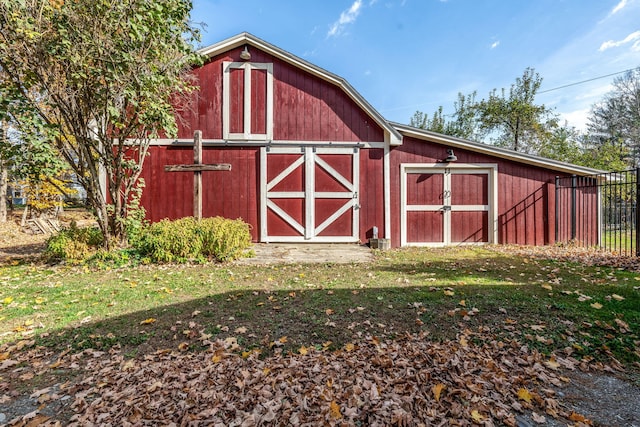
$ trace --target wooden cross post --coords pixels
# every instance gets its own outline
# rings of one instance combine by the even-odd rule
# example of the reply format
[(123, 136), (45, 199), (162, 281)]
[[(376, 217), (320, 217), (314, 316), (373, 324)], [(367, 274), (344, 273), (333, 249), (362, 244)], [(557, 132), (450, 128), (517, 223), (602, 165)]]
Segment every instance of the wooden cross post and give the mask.
[(193, 214), (196, 219), (202, 219), (202, 171), (227, 171), (231, 170), (231, 165), (226, 163), (214, 164), (202, 164), (202, 132), (198, 130), (194, 132), (194, 164), (170, 165), (165, 165), (165, 172), (194, 172), (194, 205)]

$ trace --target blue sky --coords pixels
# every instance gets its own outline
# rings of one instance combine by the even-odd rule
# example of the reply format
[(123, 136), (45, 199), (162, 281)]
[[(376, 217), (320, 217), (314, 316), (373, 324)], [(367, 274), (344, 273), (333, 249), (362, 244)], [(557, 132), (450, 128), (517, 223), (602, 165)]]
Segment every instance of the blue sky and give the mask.
[[(640, 0), (303, 0), (194, 0), (193, 21), (204, 24), (202, 45), (206, 46), (242, 32), (246, 31), (344, 78), (387, 119), (406, 124), (417, 109), (431, 114), (441, 104), (446, 114), (452, 112), (458, 91), (466, 94), (476, 90), (480, 100), (494, 88), (508, 88), (527, 67), (533, 67), (543, 78), (541, 92), (640, 66)], [(613, 76), (539, 94), (537, 101), (555, 109), (569, 124), (580, 129), (584, 128), (590, 107), (611, 89)]]

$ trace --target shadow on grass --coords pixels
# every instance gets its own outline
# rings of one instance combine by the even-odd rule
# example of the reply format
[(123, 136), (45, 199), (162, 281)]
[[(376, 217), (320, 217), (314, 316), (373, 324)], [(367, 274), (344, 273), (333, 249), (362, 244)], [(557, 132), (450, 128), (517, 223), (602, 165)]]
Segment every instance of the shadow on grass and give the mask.
[[(325, 265), (298, 265), (271, 267), (227, 265), (223, 267), (226, 275), (232, 275), (238, 281), (231, 285), (222, 285), (220, 292), (175, 303), (163, 304), (159, 301), (156, 307), (51, 331), (37, 338), (37, 343), (52, 353), (75, 352), (85, 349), (109, 350), (115, 346), (128, 357), (142, 357), (160, 350), (195, 351), (207, 348), (206, 341), (218, 339), (236, 340), (238, 352), (259, 349), (265, 357), (278, 348), (293, 352), (304, 346), (330, 350), (373, 337), (383, 340), (421, 332), (436, 341), (456, 339), (461, 330), (487, 327), (497, 338), (519, 340), (546, 353), (573, 347), (576, 355), (607, 355), (607, 350), (621, 360), (631, 363), (640, 361), (634, 340), (638, 340), (640, 295), (629, 286), (614, 290), (626, 298), (622, 301), (610, 301), (604, 310), (591, 309), (589, 303), (579, 302), (576, 294), (564, 294), (559, 291), (579, 290), (602, 302), (613, 291), (605, 286), (583, 282), (583, 278), (558, 269), (555, 262), (526, 262), (518, 258), (486, 251), (469, 252), (475, 255), (469, 258), (449, 257), (447, 252), (431, 252), (428, 260), (418, 252), (399, 251), (377, 257), (373, 264), (347, 266)], [(207, 286), (204, 279), (213, 275), (213, 280), (222, 280), (220, 270), (192, 267), (187, 275), (196, 277), (198, 286)], [(540, 285), (559, 275), (564, 279), (552, 292)], [(615, 318), (622, 319), (629, 324), (629, 333), (620, 333)], [(280, 284), (268, 284), (271, 274)], [(305, 280), (294, 281), (305, 274)]]
[(441, 339), (454, 338), (459, 328), (452, 327), (455, 322), (446, 312), (454, 308), (457, 302), (441, 300), (442, 296), (423, 287), (400, 287), (368, 289), (299, 289), (283, 291), (241, 290), (214, 295), (181, 303), (168, 305), (50, 332), (39, 339), (40, 344), (62, 351), (70, 347), (74, 350), (89, 348), (104, 350), (119, 344), (126, 354), (139, 356), (164, 349), (176, 349), (185, 342), (193, 349), (201, 347), (203, 338), (216, 339), (236, 338), (241, 349), (260, 348), (266, 355), (275, 343), (293, 351), (304, 345), (337, 349), (348, 342), (353, 342), (373, 336), (392, 339), (404, 334), (427, 331)]

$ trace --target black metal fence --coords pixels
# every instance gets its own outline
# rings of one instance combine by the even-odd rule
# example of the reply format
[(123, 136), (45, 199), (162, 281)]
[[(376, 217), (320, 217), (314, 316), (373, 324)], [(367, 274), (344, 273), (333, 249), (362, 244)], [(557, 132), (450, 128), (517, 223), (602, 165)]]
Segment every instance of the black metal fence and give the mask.
[(556, 222), (555, 233), (557, 242), (571, 242), (586, 246), (596, 246), (625, 256), (640, 256), (640, 212), (637, 208), (638, 195), (640, 191), (640, 168), (636, 169), (589, 176), (556, 177)]

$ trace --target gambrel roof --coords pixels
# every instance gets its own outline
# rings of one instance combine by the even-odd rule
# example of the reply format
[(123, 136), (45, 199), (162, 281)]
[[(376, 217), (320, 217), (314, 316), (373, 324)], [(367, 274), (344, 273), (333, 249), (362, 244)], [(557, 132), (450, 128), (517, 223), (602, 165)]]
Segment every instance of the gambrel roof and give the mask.
[(402, 145), (403, 135), (440, 144), (448, 147), (463, 149), (492, 156), (561, 172), (579, 175), (590, 175), (603, 173), (603, 171), (545, 158), (490, 145), (445, 135), (397, 123), (389, 122), (354, 89), (345, 79), (263, 40), (247, 32), (244, 32), (199, 50), (200, 54), (210, 58), (235, 48), (245, 45), (252, 46), (296, 67), (339, 87), (383, 129), (386, 142), (391, 146), (397, 146)]
[(199, 50), (198, 53), (208, 57), (212, 57), (238, 47), (245, 45), (252, 46), (296, 67), (335, 85), (339, 87), (382, 128), (385, 133), (385, 137), (390, 146), (402, 144), (402, 135), (376, 110), (343, 78), (321, 68), (276, 46), (269, 43), (249, 33), (245, 32)]

